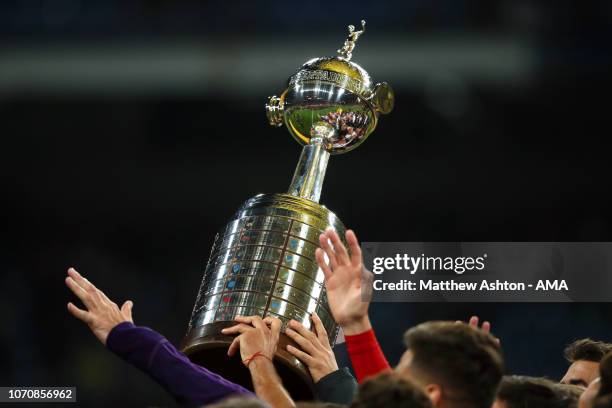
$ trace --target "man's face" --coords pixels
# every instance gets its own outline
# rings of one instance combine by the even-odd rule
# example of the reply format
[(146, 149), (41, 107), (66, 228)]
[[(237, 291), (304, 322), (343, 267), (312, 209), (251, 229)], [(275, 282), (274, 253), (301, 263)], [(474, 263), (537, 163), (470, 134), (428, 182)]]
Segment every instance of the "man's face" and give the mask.
[(560, 382), (564, 384), (571, 384), (586, 387), (599, 376), (599, 363), (585, 360), (578, 360), (571, 364), (565, 375)]

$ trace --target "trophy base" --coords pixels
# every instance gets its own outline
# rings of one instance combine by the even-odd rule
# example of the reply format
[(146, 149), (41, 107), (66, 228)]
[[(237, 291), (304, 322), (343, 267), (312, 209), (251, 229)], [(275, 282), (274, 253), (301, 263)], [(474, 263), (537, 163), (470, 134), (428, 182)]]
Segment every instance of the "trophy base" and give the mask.
[[(319, 236), (327, 228), (332, 227), (343, 237), (345, 229), (340, 220), (325, 207), (311, 200), (287, 194), (259, 194), (243, 204), (223, 230), (216, 237), (198, 294), (190, 322), (190, 328), (182, 344), (182, 350), (193, 361), (246, 388), (252, 388), (250, 373), (238, 357), (229, 358), (226, 352), (234, 337), (223, 335), (221, 329), (234, 325), (236, 316), (270, 316), (280, 319), (284, 328), (292, 319), (310, 329), (312, 313), (317, 313), (327, 331), (330, 343), (333, 347), (337, 332), (337, 326), (329, 309), (324, 284), (324, 275), (316, 261), (315, 252), (319, 245)], [(287, 344), (300, 348), (282, 333), (274, 360), (283, 384), (295, 400), (310, 400), (313, 395), (313, 385), (308, 370), (301, 362), (286, 351)]]
[[(185, 337), (181, 345), (181, 351), (187, 355), (191, 361), (204, 367), (215, 373), (220, 373), (226, 379), (253, 391), (253, 386), (249, 371), (242, 362), (238, 352), (234, 357), (227, 356), (227, 350), (234, 337), (221, 334), (222, 329), (237, 324), (233, 321), (219, 321), (192, 328)], [(295, 401), (305, 401), (313, 399), (313, 382), (307, 368), (302, 362), (286, 351), (287, 344), (299, 348), (295, 342), (283, 333), (281, 333), (277, 350), (274, 359), (275, 366), (284, 386)]]

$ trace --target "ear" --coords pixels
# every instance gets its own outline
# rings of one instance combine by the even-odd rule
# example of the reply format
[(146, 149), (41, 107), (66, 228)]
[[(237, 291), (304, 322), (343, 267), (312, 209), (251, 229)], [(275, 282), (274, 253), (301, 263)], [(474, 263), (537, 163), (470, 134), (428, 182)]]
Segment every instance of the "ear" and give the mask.
[(442, 392), (441, 387), (437, 384), (427, 384), (425, 387), (425, 391), (435, 407), (440, 407), (442, 402)]

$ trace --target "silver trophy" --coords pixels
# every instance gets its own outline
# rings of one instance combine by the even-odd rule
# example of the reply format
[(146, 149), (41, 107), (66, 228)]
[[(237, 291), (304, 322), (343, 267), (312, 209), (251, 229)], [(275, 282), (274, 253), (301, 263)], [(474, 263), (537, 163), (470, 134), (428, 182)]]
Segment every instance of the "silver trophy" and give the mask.
[[(319, 235), (327, 228), (335, 228), (342, 238), (346, 229), (336, 215), (318, 203), (329, 156), (347, 152), (361, 144), (376, 127), (379, 115), (392, 111), (394, 100), (393, 90), (385, 83), (373, 84), (369, 74), (351, 59), (355, 43), (366, 27), (362, 20), (362, 31), (349, 26), (349, 35), (338, 56), (318, 58), (308, 61), (289, 79), (287, 89), (279, 96), (270, 96), (266, 109), (269, 122), (274, 126), (285, 125), (293, 137), (304, 147), (287, 193), (260, 194), (246, 201), (216, 237), (198, 294), (182, 349), (193, 360), (233, 381), (251, 387), (249, 373), (239, 360), (226, 357), (226, 350), (233, 337), (222, 335), (220, 330), (234, 324), (234, 317), (253, 315), (278, 317), (283, 323), (283, 330), (289, 320), (293, 318), (307, 327), (311, 325), (310, 315), (315, 311), (323, 322), (333, 347), (337, 333), (337, 326), (329, 309), (323, 280), (324, 276), (315, 259)], [(297, 346), (288, 336), (282, 334), (275, 361), (283, 382), (295, 399), (310, 399), (312, 381), (306, 367), (285, 350), (288, 343)]]

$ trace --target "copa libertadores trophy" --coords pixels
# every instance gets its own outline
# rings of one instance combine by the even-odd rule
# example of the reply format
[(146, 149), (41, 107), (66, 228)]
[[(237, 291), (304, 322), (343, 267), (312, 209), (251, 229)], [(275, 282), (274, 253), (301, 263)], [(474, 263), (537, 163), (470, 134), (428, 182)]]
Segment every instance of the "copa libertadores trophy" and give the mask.
[[(383, 82), (374, 85), (368, 73), (351, 59), (355, 43), (365, 29), (365, 20), (360, 31), (349, 25), (349, 35), (337, 56), (317, 58), (307, 61), (288, 81), (287, 89), (279, 96), (271, 96), (266, 106), (268, 121), (275, 127), (285, 125), (293, 137), (304, 147), (287, 193), (260, 194), (246, 201), (235, 214), (230, 222), (217, 234), (198, 294), (182, 349), (191, 359), (235, 382), (251, 387), (249, 373), (239, 360), (228, 359), (226, 351), (233, 338), (221, 334), (221, 329), (233, 325), (233, 317), (253, 315), (278, 317), (285, 325), (292, 318), (310, 328), (310, 314), (316, 311), (329, 334), (331, 345), (335, 343), (337, 328), (328, 306), (322, 273), (314, 257), (320, 233), (331, 226), (343, 237), (345, 228), (336, 215), (318, 203), (329, 156), (349, 152), (361, 144), (376, 127), (379, 115), (388, 113), (393, 109), (394, 95), (389, 85)], [(275, 361), (283, 382), (295, 399), (309, 399), (311, 381), (307, 368), (286, 351), (286, 345), (294, 342), (282, 333)]]

